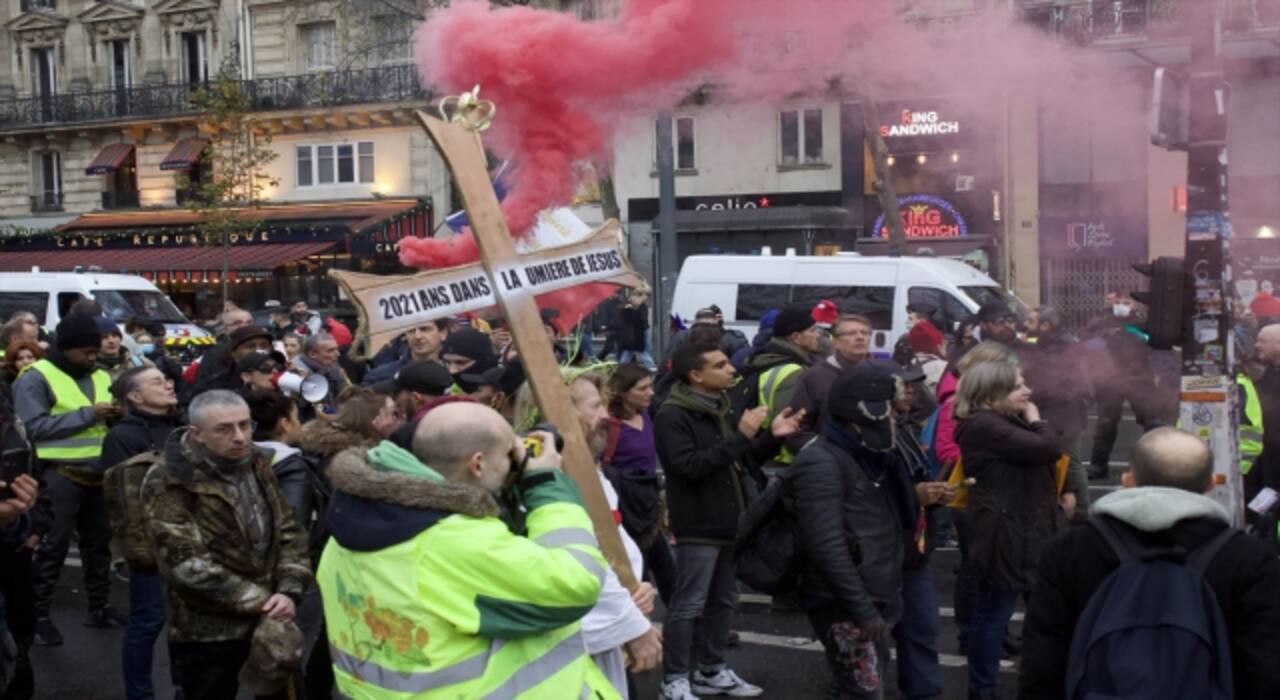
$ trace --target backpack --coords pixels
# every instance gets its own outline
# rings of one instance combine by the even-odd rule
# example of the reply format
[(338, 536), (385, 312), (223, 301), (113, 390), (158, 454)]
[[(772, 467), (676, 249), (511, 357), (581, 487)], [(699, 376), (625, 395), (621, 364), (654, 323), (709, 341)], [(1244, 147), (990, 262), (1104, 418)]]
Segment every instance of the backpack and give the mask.
[(739, 520), (739, 532), (734, 551), (734, 563), (736, 578), (754, 589), (772, 595), (784, 594), (797, 589), (800, 571), (801, 557), (798, 529), (790, 494), (790, 480), (795, 470), (791, 468), (782, 472), (781, 476), (770, 481), (763, 491), (750, 504)]
[(134, 456), (108, 469), (104, 474), (103, 495), (115, 544), (114, 549), (120, 553), (132, 569), (153, 570), (158, 565), (146, 529), (147, 516), (142, 499), (142, 489), (145, 476), (153, 466), (165, 463), (161, 451), (147, 451)]
[(1229, 527), (1190, 553), (1177, 548), (1152, 549), (1142, 546), (1127, 529), (1116, 527), (1100, 517), (1089, 521), (1118, 556), (1121, 565), (1107, 577), (1091, 597), (1074, 630), (1066, 672), (1066, 699), (1092, 699), (1097, 698), (1226, 700), (1233, 697), (1230, 643), (1222, 611), (1204, 576), (1208, 566), (1237, 531)]

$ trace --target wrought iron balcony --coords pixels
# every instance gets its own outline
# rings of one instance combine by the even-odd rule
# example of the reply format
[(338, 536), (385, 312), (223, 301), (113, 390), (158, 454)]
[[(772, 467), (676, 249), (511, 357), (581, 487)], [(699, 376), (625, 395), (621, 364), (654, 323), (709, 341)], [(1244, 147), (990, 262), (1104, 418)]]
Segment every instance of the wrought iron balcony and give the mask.
[[(86, 92), (59, 94), (0, 100), (0, 130), (15, 130), (44, 125), (75, 124), (190, 115), (197, 111), (190, 101), (199, 84), (166, 84)], [(254, 110), (263, 111), (426, 99), (430, 97), (422, 87), (415, 67), (409, 64), (339, 71), (241, 81), (242, 88), (250, 95)]]
[(46, 191), (30, 196), (31, 208), (31, 213), (58, 212), (63, 211), (63, 193), (59, 191)]
[[(1186, 7), (1191, 3), (1207, 0), (1020, 0), (1028, 21), (1055, 35), (1080, 43), (1088, 43), (1188, 36), (1190, 28), (1186, 26)], [(1231, 34), (1280, 28), (1280, 0), (1228, 0), (1225, 4), (1224, 29)]]
[(1185, 28), (1179, 23), (1182, 16), (1181, 7), (1187, 0), (1022, 0), (1027, 20), (1053, 34), (1081, 43), (1148, 38), (1185, 34)]

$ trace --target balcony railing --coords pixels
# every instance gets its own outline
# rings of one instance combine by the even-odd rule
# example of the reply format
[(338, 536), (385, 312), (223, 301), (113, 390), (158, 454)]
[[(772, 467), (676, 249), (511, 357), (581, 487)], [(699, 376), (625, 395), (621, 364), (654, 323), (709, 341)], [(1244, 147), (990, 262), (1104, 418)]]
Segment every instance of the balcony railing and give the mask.
[[(75, 124), (188, 115), (197, 112), (190, 100), (200, 84), (168, 84), (85, 92), (35, 96), (0, 101), (0, 130), (12, 130), (38, 125)], [(251, 96), (253, 109), (263, 111), (427, 99), (430, 95), (422, 88), (414, 65), (407, 64), (241, 81), (242, 88)]]
[(46, 191), (30, 196), (31, 206), (32, 213), (55, 212), (63, 211), (63, 193), (59, 191)]
[[(1027, 20), (1053, 34), (1081, 43), (1184, 37), (1189, 35), (1186, 7), (1191, 3), (1204, 0), (1022, 0)], [(1223, 28), (1228, 32), (1245, 32), (1280, 27), (1280, 0), (1227, 0)]]
[(139, 208), (139, 194), (137, 190), (131, 191), (105, 191), (101, 193), (102, 205), (102, 210), (135, 208)]

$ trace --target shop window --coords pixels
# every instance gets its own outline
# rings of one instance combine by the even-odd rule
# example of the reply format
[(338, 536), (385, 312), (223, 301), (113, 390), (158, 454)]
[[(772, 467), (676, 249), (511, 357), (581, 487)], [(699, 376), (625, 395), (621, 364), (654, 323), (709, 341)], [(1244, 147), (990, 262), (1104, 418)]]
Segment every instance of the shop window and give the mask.
[(790, 286), (783, 284), (739, 284), (737, 290), (737, 296), (734, 320), (739, 322), (748, 321), (757, 321), (768, 311), (772, 309), (780, 309), (789, 303)]
[(819, 109), (806, 109), (804, 110), (788, 110), (780, 113), (780, 161), (782, 165), (823, 164), (823, 111)]
[(32, 204), (31, 208), (33, 212), (61, 211), (63, 198), (61, 153), (56, 151), (41, 151), (33, 154), (33, 183)]
[(890, 286), (876, 287), (869, 286), (855, 287), (816, 285), (796, 285), (792, 287), (791, 303), (802, 308), (811, 308), (824, 299), (834, 301), (842, 314), (859, 314), (867, 317), (871, 322), (874, 330), (891, 330), (894, 304), (894, 288)]
[(911, 287), (908, 292), (908, 305), (927, 304), (933, 307), (935, 311), (930, 320), (939, 329), (944, 333), (951, 334), (958, 332), (960, 323), (972, 314), (959, 299), (941, 289), (921, 287)]
[(336, 66), (336, 22), (329, 21), (303, 25), (299, 28), (300, 40), (300, 46), (303, 53), (303, 65), (306, 71), (320, 71), (333, 70)]
[[(695, 147), (695, 121), (693, 117), (684, 116), (673, 118), (673, 161), (675, 170), (696, 170)], [(656, 124), (655, 122), (655, 164), (657, 151)]]
[(295, 147), (297, 187), (341, 184), (372, 183), (374, 179), (374, 143), (363, 142), (340, 144), (300, 145)]
[(413, 23), (408, 15), (382, 15), (373, 18), (374, 35), (370, 38), (376, 42), (376, 55), (380, 65), (412, 63), (412, 35)]

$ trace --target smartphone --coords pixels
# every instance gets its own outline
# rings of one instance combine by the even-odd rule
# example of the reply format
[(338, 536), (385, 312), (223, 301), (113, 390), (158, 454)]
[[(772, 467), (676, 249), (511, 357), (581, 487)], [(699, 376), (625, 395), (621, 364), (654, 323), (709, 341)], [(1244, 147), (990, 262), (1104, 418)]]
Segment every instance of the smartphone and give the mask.
[(15, 479), (24, 474), (31, 474), (32, 466), (31, 451), (27, 447), (7, 449), (0, 453), (0, 481), (4, 482), (5, 486), (0, 488), (0, 500), (10, 499), (14, 495), (9, 486)]

